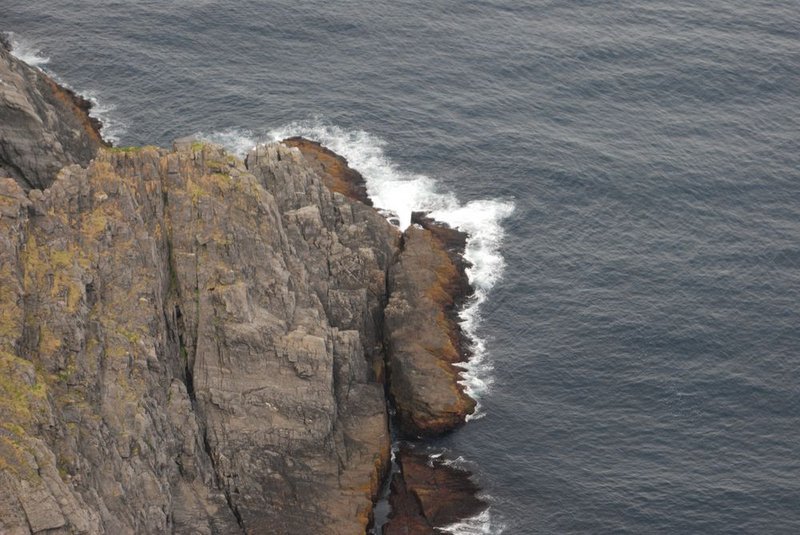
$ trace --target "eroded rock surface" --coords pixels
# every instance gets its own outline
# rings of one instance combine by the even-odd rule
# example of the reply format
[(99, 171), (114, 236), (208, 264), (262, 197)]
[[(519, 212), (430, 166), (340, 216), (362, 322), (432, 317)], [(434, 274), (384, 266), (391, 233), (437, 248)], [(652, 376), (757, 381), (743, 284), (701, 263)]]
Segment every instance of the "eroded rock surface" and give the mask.
[[(411, 434), (438, 434), (459, 425), (475, 405), (461, 390), (453, 363), (466, 358), (455, 311), (468, 292), (462, 255), (465, 236), (417, 214), (404, 236), (369, 205), (364, 180), (344, 159), (312, 141), (298, 139), (254, 149), (243, 162), (217, 147), (188, 139), (178, 140), (172, 150), (153, 148), (104, 149), (98, 124), (88, 116), (88, 103), (12, 56), (0, 42), (0, 533), (364, 534), (371, 518), (373, 504), (389, 465), (390, 439), (384, 386), (388, 376), (402, 427)], [(424, 489), (446, 485), (440, 477), (420, 472), (403, 456), (404, 478), (396, 484), (400, 496), (415, 496), (422, 524), (430, 528), (457, 517), (454, 496), (470, 505), (469, 492), (441, 495)]]
[(317, 166), (323, 173), (323, 179), (330, 190), (344, 195), (352, 199), (360, 201), (368, 206), (372, 206), (372, 202), (367, 193), (366, 182), (363, 176), (355, 170), (350, 168), (346, 159), (323, 146), (317, 142), (300, 137), (292, 137), (281, 141), (285, 146), (299, 148), (308, 161)]
[(100, 136), (100, 123), (89, 116), (90, 102), (58, 84), (39, 70), (13, 57), (6, 46), (0, 45), (0, 177), (11, 176), (25, 189), (48, 187), (63, 166), (75, 163), (87, 165), (98, 148), (105, 144)]
[(462, 424), (475, 407), (475, 402), (466, 394), (459, 382), (459, 371), (453, 364), (465, 360), (466, 344), (457, 319), (457, 308), (471, 290), (464, 272), (466, 264), (462, 256), (464, 235), (417, 214), (415, 224), (405, 231), (401, 251), (396, 262), (392, 266), (389, 279), (390, 299), (385, 311), (386, 332), (389, 358), (390, 391), (393, 398), (402, 431), (412, 435), (436, 435), (449, 431)]
[(363, 533), (389, 459), (389, 437), (380, 366), (369, 366), (382, 355), (380, 320), (385, 298), (385, 276), (399, 233), (369, 208), (329, 191), (297, 150), (279, 146), (264, 147), (248, 156), (248, 167), (216, 147), (186, 143), (176, 152), (155, 149), (105, 150), (87, 168), (65, 167), (49, 190), (26, 193), (13, 179), (0, 179), (0, 308), (2, 312), (0, 406), (0, 533), (26, 533), (57, 529), (70, 533), (132, 532), (221, 533)]
[(446, 464), (440, 459), (432, 459), (427, 455), (405, 447), (400, 449), (396, 459), (401, 472), (393, 478), (390, 502), (392, 509), (389, 521), (384, 527), (383, 535), (434, 535), (440, 532), (435, 529), (446, 526), (476, 515), (486, 508), (487, 504), (475, 496), (479, 488), (471, 481), (469, 472)]

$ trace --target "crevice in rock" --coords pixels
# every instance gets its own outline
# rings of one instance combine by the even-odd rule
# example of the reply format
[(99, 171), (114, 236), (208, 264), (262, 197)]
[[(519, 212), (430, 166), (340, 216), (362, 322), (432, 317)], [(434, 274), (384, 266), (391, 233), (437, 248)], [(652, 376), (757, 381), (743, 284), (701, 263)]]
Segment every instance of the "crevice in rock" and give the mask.
[(179, 305), (175, 305), (174, 309), (176, 322), (180, 356), (183, 367), (184, 375), (184, 383), (189, 397), (192, 403), (192, 407), (194, 411), (196, 402), (193, 381), (193, 372), (189, 364), (188, 353), (186, 348), (184, 335), (185, 327), (183, 318), (183, 314)]
[[(197, 349), (198, 340), (199, 318), (196, 318), (193, 346), (190, 353), (186, 339), (186, 324), (184, 312), (181, 306), (182, 298), (171, 236), (166, 239), (168, 272), (169, 279), (168, 286), (168, 292), (173, 308), (175, 326), (172, 334), (177, 339), (182, 377), (191, 405), (191, 413), (195, 420), (199, 434), (201, 447), (211, 466), (211, 477), (215, 488), (221, 490), (225, 497), (225, 502), (242, 533), (246, 533), (242, 517), (233, 501), (230, 491), (224, 483), (209, 441), (207, 425), (199, 412), (194, 383), (193, 364)], [(164, 206), (164, 220), (166, 228), (171, 229), (171, 225), (166, 180), (162, 180), (162, 198)], [(190, 297), (197, 300), (195, 310), (199, 315), (199, 282), (196, 278), (194, 295)], [(168, 329), (172, 329), (168, 320)]]
[(368, 527), (368, 534), (373, 535), (382, 535), (384, 527), (388, 522), (392, 512), (390, 497), (392, 490), (392, 483), (400, 468), (396, 460), (396, 453), (399, 443), (399, 436), (400, 432), (396, 414), (394, 399), (391, 393), (390, 383), (391, 367), (389, 349), (389, 340), (385, 318), (385, 309), (391, 297), (390, 272), (405, 247), (405, 235), (401, 234), (398, 242), (398, 246), (393, 256), (387, 263), (384, 273), (384, 297), (378, 325), (380, 337), (383, 366), (382, 383), (386, 405), (391, 444), (391, 452), (390, 464), (381, 484), (380, 491), (373, 505), (373, 512), (372, 525)]
[[(430, 535), (436, 533), (436, 528), (473, 515), (486, 506), (476, 495), (478, 488), (471, 481), (469, 472), (446, 465), (440, 459), (429, 460), (424, 448), (428, 443), (426, 432), (417, 437), (404, 419), (424, 409), (408, 404), (408, 399), (398, 400), (392, 387), (393, 340), (397, 343), (395, 330), (400, 326), (395, 318), (393, 328), (391, 320), (382, 325), (385, 365), (385, 394), (390, 417), (393, 449), (392, 468), (383, 484), (381, 498), (375, 505), (376, 521), (370, 533), (374, 535), (390, 535), (399, 534)], [(468, 303), (474, 289), (469, 283), (465, 271), (469, 264), (462, 256), (466, 242), (466, 234), (429, 218), (424, 213), (413, 213), (412, 222), (422, 228), (401, 235), (396, 255), (387, 267), (386, 288), (387, 305), (394, 294), (413, 308), (415, 287), (410, 295), (407, 281), (396, 278), (413, 268), (415, 260), (405, 265), (399, 264), (405, 253), (413, 260), (419, 253), (420, 240), (428, 240), (435, 254), (445, 253), (452, 267), (447, 267), (434, 287), (428, 289), (444, 317), (436, 323), (450, 341), (460, 359), (466, 360), (469, 356), (470, 341), (461, 328), (459, 314)], [(405, 475), (404, 460), (413, 467), (413, 480), (409, 481)], [(439, 429), (435, 434), (452, 431), (461, 424), (451, 423)], [(404, 415), (400, 413), (398, 402), (406, 403)], [(429, 496), (424, 503), (417, 489)]]
[(215, 458), (212, 454), (212, 449), (208, 440), (207, 431), (204, 427), (202, 433), (202, 444), (205, 452), (211, 462), (217, 484), (223, 491), (227, 505), (236, 520), (237, 523), (243, 533), (247, 533), (241, 514), (232, 499), (231, 493), (229, 488), (219, 480), (220, 476)]
[(10, 161), (0, 158), (0, 169), (4, 170), (22, 186), (26, 190), (34, 189), (34, 186), (30, 180), (26, 177), (20, 167)]

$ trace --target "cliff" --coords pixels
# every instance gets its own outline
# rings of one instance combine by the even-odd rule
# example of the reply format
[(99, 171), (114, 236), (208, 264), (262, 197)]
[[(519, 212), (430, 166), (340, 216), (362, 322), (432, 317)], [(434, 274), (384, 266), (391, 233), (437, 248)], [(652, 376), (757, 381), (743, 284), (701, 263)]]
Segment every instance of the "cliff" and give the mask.
[[(463, 358), (452, 310), (461, 291), (456, 259), (436, 228), (415, 228), (404, 235), (363, 200), (357, 174), (339, 157), (314, 144), (260, 146), (242, 161), (218, 147), (188, 139), (176, 141), (173, 148), (104, 148), (84, 108), (48, 78), (0, 50), (0, 87), (0, 164), (9, 176), (0, 180), (0, 533), (51, 533), (365, 533), (389, 465), (390, 435), (386, 391), (400, 409), (403, 429), (413, 434), (445, 432), (460, 424), (472, 407), (448, 364)], [(415, 327), (436, 342), (429, 351), (402, 346)], [(408, 369), (423, 370), (426, 378), (409, 376)]]

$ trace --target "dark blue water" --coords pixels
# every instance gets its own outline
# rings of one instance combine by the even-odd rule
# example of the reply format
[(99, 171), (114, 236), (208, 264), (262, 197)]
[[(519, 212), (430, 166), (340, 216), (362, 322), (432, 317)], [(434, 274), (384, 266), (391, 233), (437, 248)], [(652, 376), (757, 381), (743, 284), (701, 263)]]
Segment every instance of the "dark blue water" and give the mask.
[(420, 180), (419, 195), (452, 194), (461, 202), (488, 200), (515, 206), (484, 254), (498, 244), (506, 267), (479, 310), (478, 335), (485, 341), (488, 387), (480, 396), (484, 416), (442, 442), (452, 455), (465, 457), (492, 501), (490, 531), (510, 533), (800, 533), (800, 4), (796, 1), (514, 1), (371, 2), (147, 1), (141, 2), (0, 0), (0, 29), (13, 30), (51, 59), (43, 66), (79, 90), (95, 92), (122, 144), (166, 143), (190, 133), (226, 134), (231, 143), (269, 137), (269, 132), (304, 129), (353, 145), (354, 158), (376, 176), (382, 163), (390, 180)]

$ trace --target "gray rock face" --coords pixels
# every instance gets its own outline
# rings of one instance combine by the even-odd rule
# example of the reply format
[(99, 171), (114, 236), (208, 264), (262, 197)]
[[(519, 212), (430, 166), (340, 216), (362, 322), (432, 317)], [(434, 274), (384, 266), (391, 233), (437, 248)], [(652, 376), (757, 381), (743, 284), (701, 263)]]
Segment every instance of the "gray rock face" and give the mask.
[(463, 359), (453, 310), (464, 291), (463, 267), (450, 242), (463, 239), (429, 222), (402, 235), (366, 202), (363, 179), (339, 156), (306, 139), (256, 148), (243, 162), (219, 148), (187, 139), (177, 140), (172, 151), (155, 148), (104, 149), (98, 126), (87, 114), (88, 103), (10, 55), (0, 41), (0, 534), (147, 533), (210, 534), (364, 534), (389, 463), (390, 443), (385, 392), (387, 360), (391, 369), (390, 391), (396, 401), (401, 425), (412, 433), (437, 434), (459, 425), (474, 405), (459, 387), (451, 363)]
[(5, 46), (0, 46), (0, 177), (13, 177), (25, 189), (37, 188), (42, 190), (51, 184), (59, 170), (65, 165), (75, 163), (87, 165), (99, 147), (105, 144), (99, 134), (100, 124), (88, 115), (90, 103), (67, 89), (60, 86), (39, 70), (28, 65), (12, 56)]
[(0, 533), (363, 533), (388, 462), (390, 444), (380, 365), (383, 360), (381, 326), (387, 271), (396, 251), (399, 233), (370, 208), (328, 190), (297, 149), (274, 145), (251, 152), (246, 165), (216, 147), (182, 142), (178, 150), (102, 151), (88, 167), (64, 167), (49, 190), (26, 193), (14, 179), (0, 179), (0, 470)]

